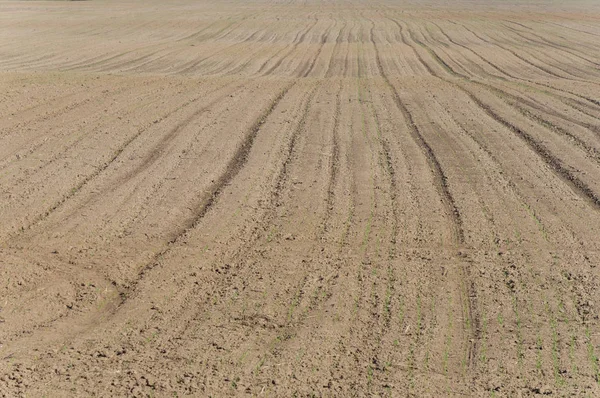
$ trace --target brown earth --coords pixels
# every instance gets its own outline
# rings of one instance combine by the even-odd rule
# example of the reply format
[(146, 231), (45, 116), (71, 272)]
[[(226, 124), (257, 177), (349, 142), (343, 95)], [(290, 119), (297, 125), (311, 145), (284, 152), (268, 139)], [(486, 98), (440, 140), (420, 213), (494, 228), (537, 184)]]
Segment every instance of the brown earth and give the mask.
[(402, 396), (437, 397), (600, 396), (600, 4), (594, 1), (545, 2), (537, 1), (287, 1), (4, 1), (0, 1), (0, 395), (4, 397), (139, 396)]

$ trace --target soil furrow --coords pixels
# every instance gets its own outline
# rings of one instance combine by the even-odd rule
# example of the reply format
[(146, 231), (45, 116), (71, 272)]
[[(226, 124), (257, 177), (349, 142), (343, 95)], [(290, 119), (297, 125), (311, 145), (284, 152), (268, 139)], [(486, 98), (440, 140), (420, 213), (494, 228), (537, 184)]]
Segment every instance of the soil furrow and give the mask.
[(62, 207), (67, 201), (76, 196), (78, 192), (108, 169), (122, 154), (128, 147), (140, 137), (150, 128), (155, 124), (159, 123), (184, 108), (202, 99), (204, 97), (196, 97), (166, 114), (138, 129), (136, 133), (130, 137), (113, 152), (109, 160), (97, 167), (94, 172), (86, 176), (65, 195), (40, 215), (34, 217), (30, 223), (19, 231), (24, 232), (35, 227), (49, 217), (53, 213)]
[(446, 177), (439, 162), (436, 157), (431, 147), (421, 134), (410, 112), (399, 96), (396, 89), (387, 76), (382, 66), (378, 48), (374, 41), (372, 43), (376, 51), (376, 60), (378, 69), (387, 86), (393, 94), (394, 102), (405, 118), (405, 122), (415, 142), (420, 146), (430, 165), (435, 177), (436, 183), (443, 201), (446, 207), (448, 217), (453, 222), (454, 236), (455, 242), (460, 245), (464, 244), (464, 234), (462, 228), (462, 221), (453, 197), (449, 190)]
[[(296, 82), (293, 82), (284, 87), (270, 103), (264, 112), (259, 116), (246, 134), (242, 142), (238, 147), (233, 157), (228, 163), (224, 173), (208, 188), (206, 193), (199, 201), (194, 216), (185, 222), (167, 243), (167, 247), (155, 254), (152, 260), (147, 263), (140, 269), (139, 278), (143, 278), (144, 274), (149, 271), (159, 263), (162, 257), (175, 247), (174, 244), (197, 226), (215, 203), (221, 194), (223, 190), (240, 171), (244, 166), (246, 162), (254, 141), (264, 123), (287, 93), (293, 86)], [(121, 294), (122, 301), (118, 306), (120, 308), (135, 289), (135, 281), (129, 289), (129, 293), (125, 292)]]
[(591, 0), (537, 4), (529, 0), (369, 2), (251, 1), (114, 1), (0, 1), (0, 396), (283, 396), (404, 396), (425, 397), (600, 396), (600, 262), (600, 71), (600, 7)]
[(520, 138), (538, 155), (544, 160), (553, 171), (576, 192), (583, 198), (596, 208), (600, 210), (600, 199), (596, 193), (586, 184), (574, 175), (565, 167), (561, 161), (548, 151), (544, 145), (537, 141), (529, 134), (520, 129), (493, 111), (489, 106), (484, 103), (467, 89), (462, 88), (462, 91), (466, 93), (471, 99), (476, 104), (490, 117), (506, 127)]

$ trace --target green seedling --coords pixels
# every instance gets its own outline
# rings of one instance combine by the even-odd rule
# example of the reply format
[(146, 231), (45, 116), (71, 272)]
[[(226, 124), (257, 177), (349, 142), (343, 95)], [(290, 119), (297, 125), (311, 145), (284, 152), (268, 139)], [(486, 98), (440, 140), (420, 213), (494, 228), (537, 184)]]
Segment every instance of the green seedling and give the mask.
[[(548, 302), (546, 302), (546, 311), (550, 319), (550, 323), (552, 334), (552, 339), (551, 354), (552, 358), (553, 372), (556, 384), (560, 386), (565, 384), (565, 380), (560, 373), (560, 364), (558, 342), (558, 324), (556, 319), (552, 311)], [(560, 302), (559, 307), (560, 309)]]
[(487, 363), (487, 324), (488, 322), (487, 317), (483, 309), (482, 310), (482, 321), (481, 340), (480, 357), (480, 361), (483, 363)]
[(591, 364), (594, 373), (594, 377), (600, 385), (600, 372), (597, 355), (595, 353), (595, 349), (591, 339), (590, 329), (587, 326), (585, 332), (587, 340), (587, 344), (588, 358)]
[(575, 352), (576, 340), (574, 335), (571, 335), (571, 338), (569, 344), (569, 359), (572, 364), (572, 369), (571, 369), (573, 374), (576, 375), (578, 374), (578, 370), (577, 363), (575, 360)]
[(523, 364), (524, 354), (523, 348), (522, 327), (522, 323), (520, 315), (518, 309), (518, 304), (517, 300), (515, 296), (513, 296), (513, 311), (515, 316), (517, 329), (517, 357), (519, 365), (522, 369)]
[(541, 337), (538, 334), (536, 341), (537, 354), (536, 361), (536, 369), (539, 371), (543, 370), (542, 369), (542, 355), (543, 345)]

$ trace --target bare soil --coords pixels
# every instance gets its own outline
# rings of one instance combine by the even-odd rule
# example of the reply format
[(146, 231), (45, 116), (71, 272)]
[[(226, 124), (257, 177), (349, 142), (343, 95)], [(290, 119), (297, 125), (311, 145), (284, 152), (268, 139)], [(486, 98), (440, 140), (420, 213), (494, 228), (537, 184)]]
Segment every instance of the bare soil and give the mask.
[(600, 5), (595, 1), (354, 1), (178, 0), (0, 1), (0, 397), (322, 396), (510, 397), (546, 395), (600, 397)]

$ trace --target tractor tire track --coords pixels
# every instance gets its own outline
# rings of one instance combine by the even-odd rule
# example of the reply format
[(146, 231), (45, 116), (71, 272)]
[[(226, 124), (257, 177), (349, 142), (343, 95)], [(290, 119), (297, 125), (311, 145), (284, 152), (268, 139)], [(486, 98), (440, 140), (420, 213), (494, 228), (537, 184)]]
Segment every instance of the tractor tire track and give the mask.
[(172, 115), (202, 99), (205, 96), (199, 96), (187, 102), (155, 120), (138, 129), (136, 133), (130, 137), (114, 151), (109, 160), (100, 165), (94, 172), (85, 177), (78, 183), (66, 194), (41, 214), (33, 218), (31, 222), (22, 228), (16, 235), (17, 236), (24, 232), (34, 228), (45, 220), (56, 211), (63, 207), (65, 203), (74, 197), (87, 185), (105, 172), (122, 154), (128, 147), (138, 139), (149, 129), (154, 125), (168, 118)]
[(431, 147), (422, 135), (410, 112), (400, 97), (396, 89), (389, 79), (382, 65), (381, 59), (378, 48), (373, 38), (372, 44), (375, 48), (376, 54), (376, 61), (378, 70), (386, 85), (392, 93), (394, 102), (405, 118), (405, 122), (408, 129), (416, 144), (420, 147), (430, 166), (433, 173), (436, 184), (445, 207), (448, 218), (452, 221), (454, 239), (456, 244), (460, 245), (464, 244), (464, 235), (460, 213), (456, 206), (455, 201), (449, 189), (446, 176), (443, 171), (441, 166)]
[(279, 92), (246, 133), (244, 139), (238, 147), (234, 155), (227, 164), (225, 171), (213, 182), (196, 206), (197, 209), (193, 217), (184, 222), (180, 228), (174, 233), (172, 238), (166, 243), (166, 247), (154, 255), (152, 259), (141, 267), (136, 280), (131, 282), (127, 290), (120, 293), (120, 301), (115, 307), (114, 313), (118, 311), (132, 295), (140, 281), (146, 274), (159, 264), (163, 257), (176, 247), (176, 243), (186, 236), (188, 232), (196, 228), (218, 199), (225, 188), (237, 175), (247, 162), (248, 156), (261, 127), (287, 93), (297, 82), (293, 82), (288, 84)]

